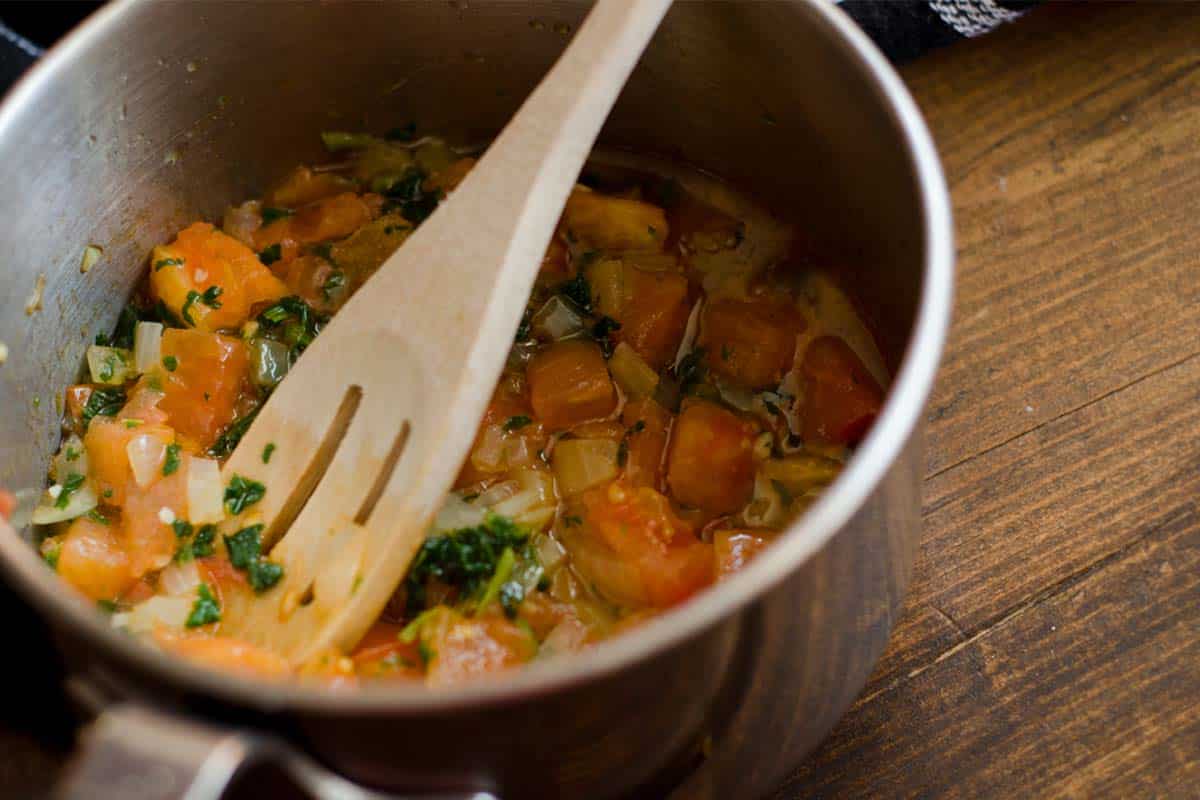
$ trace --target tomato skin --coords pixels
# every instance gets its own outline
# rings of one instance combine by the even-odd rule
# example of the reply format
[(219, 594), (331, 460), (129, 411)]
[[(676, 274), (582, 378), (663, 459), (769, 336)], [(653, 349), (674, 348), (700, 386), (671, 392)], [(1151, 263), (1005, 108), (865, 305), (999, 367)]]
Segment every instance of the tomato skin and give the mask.
[(754, 473), (753, 442), (759, 431), (758, 425), (715, 403), (706, 400), (690, 399), (685, 402), (672, 430), (668, 452), (667, 483), (673, 496), (683, 504), (694, 506), (714, 514), (728, 513), (738, 510), (748, 501), (753, 490)]
[(420, 649), (416, 642), (402, 642), (399, 636), (404, 626), (377, 620), (362, 638), (350, 657), (354, 663), (356, 673), (371, 677), (402, 678), (417, 678), (422, 677)]
[(527, 366), (527, 379), (529, 384), (531, 404), (539, 420), (550, 430), (562, 430), (582, 422), (607, 416), (614, 410), (617, 399), (615, 389), (601, 350), (594, 342), (576, 339), (557, 342), (538, 353)]
[(742, 569), (763, 550), (768, 546), (777, 532), (765, 530), (743, 529), (717, 530), (713, 535), (713, 543), (716, 571), (718, 580), (723, 580)]
[(426, 675), (427, 684), (431, 686), (443, 686), (461, 683), (483, 675), (500, 671), (526, 662), (536, 654), (537, 645), (530, 633), (502, 616), (488, 615), (466, 618), (445, 606), (436, 609), (422, 627), (420, 638), (429, 659)]
[(111, 600), (120, 596), (134, 583), (135, 577), (131, 569), (131, 559), (111, 526), (82, 517), (72, 522), (61, 544), (57, 565), (58, 572), (67, 582), (92, 601)]
[(284, 178), (282, 182), (268, 193), (263, 199), (265, 205), (271, 207), (295, 208), (352, 190), (355, 184), (348, 179), (330, 172), (317, 173), (305, 166), (298, 166)]
[(160, 516), (162, 509), (168, 508), (176, 519), (187, 520), (187, 466), (182, 466), (179, 470), (144, 489), (139, 489), (132, 482), (126, 487), (120, 530), (120, 536), (125, 549), (130, 555), (130, 570), (136, 578), (169, 564), (177, 549), (178, 541), (171, 525), (163, 522)]
[(181, 329), (168, 329), (163, 333), (162, 352), (164, 357), (175, 357), (177, 364), (175, 371), (165, 373), (162, 381), (164, 396), (159, 405), (179, 434), (191, 441), (201, 450), (209, 447), (224, 428), (234, 420), (238, 399), (249, 384), (249, 359), (246, 347), (240, 340), (228, 336)]
[(804, 319), (795, 308), (785, 303), (762, 299), (747, 301), (723, 299), (709, 302), (703, 312), (698, 343), (705, 351), (705, 360), (709, 369), (718, 375), (753, 389), (763, 389), (778, 386), (786, 372), (791, 368), (795, 353), (797, 337), (806, 327)]
[(822, 443), (855, 445), (864, 437), (880, 410), (883, 400), (882, 389), (851, 348), (840, 337), (824, 336), (813, 341), (805, 352), (800, 371), (805, 400), (802, 412), (802, 435), (805, 440)]
[(137, 436), (148, 435), (162, 442), (165, 446), (175, 442), (175, 432), (169, 427), (155, 422), (144, 422), (129, 428), (136, 418), (116, 418), (98, 417), (93, 419), (83, 439), (88, 458), (89, 472), (105, 504), (123, 508), (130, 492), (140, 492), (134, 481), (126, 447)]
[(713, 581), (712, 546), (697, 539), (691, 526), (675, 514), (668, 499), (654, 489), (634, 486), (623, 480), (585, 491), (581, 499), (583, 526), (564, 537), (577, 565), (607, 597), (627, 607), (653, 606), (661, 608), (677, 605)]
[[(197, 222), (180, 232), (173, 243), (155, 248), (151, 257), (150, 286), (152, 296), (161, 301), (178, 318), (186, 324), (206, 332), (238, 327), (248, 319), (256, 305), (277, 300), (287, 295), (287, 288), (260, 262), (256, 253), (240, 241), (206, 223)], [(188, 297), (193, 293), (201, 294), (218, 287), (220, 293), (214, 305)]]
[(622, 411), (621, 420), (626, 430), (626, 456), (625, 473), (632, 486), (639, 487), (661, 488), (664, 454), (673, 417), (668, 411), (650, 397), (640, 397), (628, 401)]

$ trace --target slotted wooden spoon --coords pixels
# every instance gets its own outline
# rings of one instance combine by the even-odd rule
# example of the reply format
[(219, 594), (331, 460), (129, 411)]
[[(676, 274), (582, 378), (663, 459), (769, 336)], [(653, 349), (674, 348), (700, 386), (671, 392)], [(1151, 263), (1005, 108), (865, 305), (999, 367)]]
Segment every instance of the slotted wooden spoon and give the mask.
[[(671, 0), (599, 0), (563, 55), (460, 186), (353, 297), (310, 346), (266, 404), (222, 471), (226, 484), (238, 475), (265, 484), (266, 494), (237, 524), (263, 523), (263, 550), (285, 569), (282, 581), (250, 602), (225, 607), (220, 632), (260, 644), (299, 666), (324, 653), (351, 648), (375, 619), (404, 576), (473, 441), (475, 432), (500, 374), (541, 261), (567, 197), (616, 98), (668, 8)], [(267, 464), (262, 456), (268, 444), (276, 445)]]

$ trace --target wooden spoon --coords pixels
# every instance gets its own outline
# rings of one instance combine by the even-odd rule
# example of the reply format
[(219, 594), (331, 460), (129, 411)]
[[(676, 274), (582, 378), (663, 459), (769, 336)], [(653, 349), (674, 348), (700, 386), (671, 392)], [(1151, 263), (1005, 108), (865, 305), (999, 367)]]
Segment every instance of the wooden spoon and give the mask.
[[(262, 524), (262, 550), (284, 568), (284, 578), (250, 603), (226, 603), (219, 632), (264, 646), (299, 667), (324, 654), (351, 649), (375, 619), (404, 576), (471, 445), (511, 345), (542, 258), (574, 182), (619, 93), (670, 4), (670, 0), (599, 0), (563, 55), (460, 186), (348, 302), (311, 345), (270, 398), (222, 471), (226, 485), (237, 476), (265, 484), (265, 496), (225, 528)], [(275, 446), (265, 464), (264, 449)]]

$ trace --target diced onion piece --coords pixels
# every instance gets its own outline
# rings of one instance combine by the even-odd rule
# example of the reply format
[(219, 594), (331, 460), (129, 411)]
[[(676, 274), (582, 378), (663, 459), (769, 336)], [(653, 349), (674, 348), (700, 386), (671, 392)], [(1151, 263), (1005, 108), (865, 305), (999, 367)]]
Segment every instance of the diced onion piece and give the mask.
[(290, 349), (285, 343), (263, 338), (256, 338), (250, 346), (251, 360), (251, 379), (257, 386), (267, 388), (276, 386), (287, 373), (291, 365)]
[(562, 544), (550, 536), (542, 535), (534, 538), (534, 546), (540, 562), (548, 574), (552, 573), (563, 561), (566, 555), (566, 551)]
[(494, 513), (510, 518), (514, 518), (542, 505), (537, 490), (523, 490), (506, 499), (492, 506), (490, 510)]
[(564, 496), (575, 495), (591, 487), (614, 479), (618, 473), (618, 443), (610, 439), (568, 439), (556, 443), (552, 457), (552, 465), (559, 489)]
[(61, 483), (69, 475), (73, 473), (84, 475), (88, 475), (88, 463), (86, 450), (80, 437), (72, 433), (63, 443), (60, 450), (51, 463), (50, 475), (52, 479)]
[(520, 484), (512, 480), (495, 483), (479, 495), (474, 502), (479, 508), (490, 509), (516, 495), (521, 489)]
[(577, 334), (583, 330), (584, 325), (582, 316), (573, 303), (557, 294), (548, 300), (531, 318), (531, 331), (540, 338), (555, 341)]
[(187, 459), (187, 482), (188, 520), (194, 525), (214, 524), (222, 521), (225, 517), (223, 504), (224, 492), (218, 461), (192, 456)]
[(547, 635), (540, 645), (538, 652), (539, 659), (549, 657), (560, 654), (578, 651), (586, 644), (588, 633), (586, 626), (578, 620), (569, 618), (556, 625)]
[(91, 377), (93, 382), (108, 385), (120, 385), (135, 376), (132, 353), (128, 350), (97, 345), (90, 345), (87, 351), (87, 360)]
[(609, 362), (609, 368), (614, 379), (625, 393), (631, 396), (651, 396), (659, 384), (659, 374), (645, 362), (637, 352), (625, 342), (621, 342), (615, 348)]
[(462, 528), (473, 527), (482, 523), (485, 517), (485, 512), (483, 508), (464, 501), (460, 494), (452, 492), (447, 495), (446, 499), (431, 525), (431, 532), (437, 532), (457, 530)]
[(174, 630), (183, 629), (192, 609), (194, 598), (190, 597), (163, 596), (159, 595), (140, 603), (127, 613), (114, 615), (112, 622), (114, 626), (124, 628), (132, 633), (140, 634), (149, 633), (161, 625)]
[(771, 480), (760, 471), (756, 476), (753, 497), (742, 513), (745, 523), (751, 527), (757, 527), (778, 528), (783, 526), (786, 521), (786, 509), (779, 492)]
[(612, 316), (619, 314), (624, 304), (624, 273), (623, 264), (620, 259), (603, 259), (590, 266), (587, 277), (596, 308), (602, 313)]
[(542, 531), (553, 521), (556, 511), (553, 506), (536, 506), (513, 517), (514, 522), (532, 531)]
[(135, 329), (134, 344), (134, 363), (137, 373), (145, 373), (160, 366), (162, 360), (161, 349), (161, 342), (163, 330), (163, 324), (152, 322), (138, 322)]
[(166, 455), (166, 443), (158, 436), (150, 434), (139, 434), (131, 438), (126, 447), (126, 451), (135, 482), (139, 488), (145, 488), (157, 481), (161, 474)]
[(512, 475), (523, 490), (536, 490), (540, 502), (554, 506), (557, 502), (557, 494), (555, 490), (553, 476), (549, 471), (542, 469), (525, 468), (513, 471)]
[(194, 597), (198, 586), (201, 582), (201, 577), (194, 558), (181, 563), (176, 562), (169, 565), (160, 572), (158, 578), (159, 588), (167, 595), (178, 597)]
[(703, 298), (697, 300), (689, 316), (681, 342), (674, 361), (674, 368), (677, 369), (684, 358), (688, 356), (694, 348), (694, 343), (698, 333), (700, 316), (703, 306)]
[(65, 507), (58, 508), (56, 499), (50, 496), (49, 492), (44, 494), (40, 503), (34, 510), (32, 516), (32, 523), (39, 525), (47, 525), (65, 521), (81, 516), (95, 508), (98, 504), (98, 498), (90, 483), (86, 482), (70, 494)]
[(771, 459), (763, 462), (760, 468), (762, 472), (768, 479), (778, 482), (789, 492), (795, 496), (826, 485), (834, 480), (843, 466), (838, 462), (821, 456), (801, 454), (781, 459)]

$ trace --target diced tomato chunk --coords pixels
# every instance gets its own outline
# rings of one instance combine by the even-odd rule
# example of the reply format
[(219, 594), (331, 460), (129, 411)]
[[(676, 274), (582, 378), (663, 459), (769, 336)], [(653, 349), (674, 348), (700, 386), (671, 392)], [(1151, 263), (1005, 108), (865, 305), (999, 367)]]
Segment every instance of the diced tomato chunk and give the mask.
[(626, 429), (626, 453), (625, 474), (632, 485), (659, 489), (661, 483), (664, 451), (668, 440), (668, 433), (673, 416), (654, 400), (648, 397), (640, 397), (628, 401), (622, 411), (621, 420)]
[(534, 656), (538, 645), (529, 632), (503, 617), (492, 615), (467, 618), (445, 606), (434, 610), (422, 626), (420, 634), (421, 645), (428, 661), (426, 679), (430, 686), (441, 686), (457, 684), (479, 676), (492, 673), (524, 663)]
[(743, 568), (770, 543), (776, 532), (764, 530), (744, 530), (732, 529), (716, 531), (713, 535), (713, 542), (717, 576), (719, 580), (728, 577)]
[(639, 200), (610, 196), (596, 192), (576, 190), (570, 195), (564, 211), (563, 220), (568, 230), (578, 239), (601, 250), (617, 252), (626, 251), (661, 250), (669, 234), (668, 222), (661, 208)]
[(16, 506), (16, 499), (14, 495), (6, 489), (0, 488), (0, 519), (6, 520), (10, 518)]
[[(131, 483), (126, 489), (120, 529), (121, 540), (130, 558), (128, 567), (135, 578), (168, 565), (176, 552), (178, 541), (172, 526), (167, 520), (174, 519), (186, 520), (188, 511), (186, 465), (172, 474), (164, 477), (145, 489), (139, 489)], [(169, 510), (169, 515), (164, 515), (163, 509)]]
[(734, 512), (748, 501), (753, 489), (755, 466), (753, 455), (753, 445), (759, 429), (756, 423), (710, 401), (689, 398), (685, 403), (673, 428), (668, 452), (667, 483), (674, 497), (681, 502), (716, 514)]
[(82, 419), (85, 408), (96, 386), (95, 384), (78, 384), (67, 387), (65, 394), (65, 410), (71, 429), (79, 433), (83, 433), (83, 426)]
[(111, 526), (100, 523), (82, 516), (72, 523), (63, 539), (59, 552), (57, 570), (65, 580), (91, 600), (114, 600), (126, 591), (133, 583), (136, 577), (131, 570), (130, 557)]
[(582, 340), (566, 340), (552, 344), (533, 358), (527, 368), (531, 404), (538, 418), (551, 430), (561, 430), (586, 420), (604, 417), (612, 412), (616, 404), (616, 393), (601, 350), (594, 342)]
[(294, 214), (274, 221), (258, 230), (255, 235), (255, 245), (260, 251), (273, 244), (281, 244), (290, 241), (303, 245), (347, 237), (374, 217), (372, 209), (363, 198), (351, 192), (330, 196), (299, 208)]
[(317, 173), (305, 166), (298, 166), (287, 175), (284, 180), (264, 197), (264, 202), (268, 207), (297, 208), (328, 197), (351, 191), (355, 188), (353, 181), (331, 172)]
[(209, 447), (224, 428), (233, 421), (238, 399), (248, 384), (248, 352), (242, 341), (228, 336), (177, 329), (167, 329), (162, 336), (162, 356), (176, 358), (176, 370), (164, 373), (163, 387), (164, 395), (159, 407), (167, 414), (171, 424), (180, 435), (194, 442), (200, 450)]
[(714, 373), (750, 388), (759, 389), (777, 386), (793, 363), (797, 337), (806, 327), (804, 319), (792, 306), (785, 303), (763, 300), (743, 301), (724, 299), (708, 303), (703, 312), (698, 344), (705, 349), (706, 364)]
[(564, 530), (564, 539), (577, 566), (600, 592), (616, 603), (633, 608), (646, 606), (667, 607), (681, 602), (713, 581), (712, 546), (698, 540), (689, 525), (675, 514), (665, 496), (649, 487), (636, 488), (624, 480), (585, 491), (581, 498), (583, 525)]
[(609, 259), (598, 263), (591, 271), (598, 312), (616, 320), (621, 326), (612, 334), (615, 341), (628, 343), (654, 370), (660, 370), (675, 356), (685, 331), (691, 307), (688, 281), (681, 273), (669, 271), (651, 271), (638, 268), (632, 262)]
[(330, 262), (315, 255), (304, 255), (286, 262), (280, 271), (280, 275), (287, 285), (291, 293), (299, 296), (321, 313), (331, 313), (335, 308), (326, 289), (330, 278), (337, 270)]
[(206, 223), (197, 222), (180, 232), (174, 242), (154, 249), (151, 259), (150, 278), (151, 293), (185, 324), (207, 332), (237, 327), (247, 320), (256, 305), (277, 300), (287, 295), (287, 289), (259, 260), (257, 254), (243, 243)]
[(803, 423), (802, 436), (807, 441), (835, 444), (856, 444), (864, 437), (880, 410), (883, 400), (883, 391), (855, 353), (841, 338), (824, 336), (813, 341), (806, 350), (800, 370), (804, 388)]
[(351, 655), (357, 673), (371, 677), (420, 677), (423, 673), (419, 647), (416, 642), (404, 642), (399, 638), (404, 626), (377, 620), (363, 637)]
[(227, 637), (181, 634), (160, 629), (155, 632), (155, 640), (164, 650), (202, 665), (224, 672), (230, 672), (252, 677), (267, 678), (283, 678), (293, 673), (285, 660), (275, 654), (248, 643)]
[(548, 437), (542, 424), (535, 418), (532, 407), (516, 382), (503, 378), (495, 391), (476, 436), (471, 452), (460, 473), (456, 486), (465, 487), (508, 472), (513, 469), (534, 466), (542, 461), (539, 454), (547, 443)]

